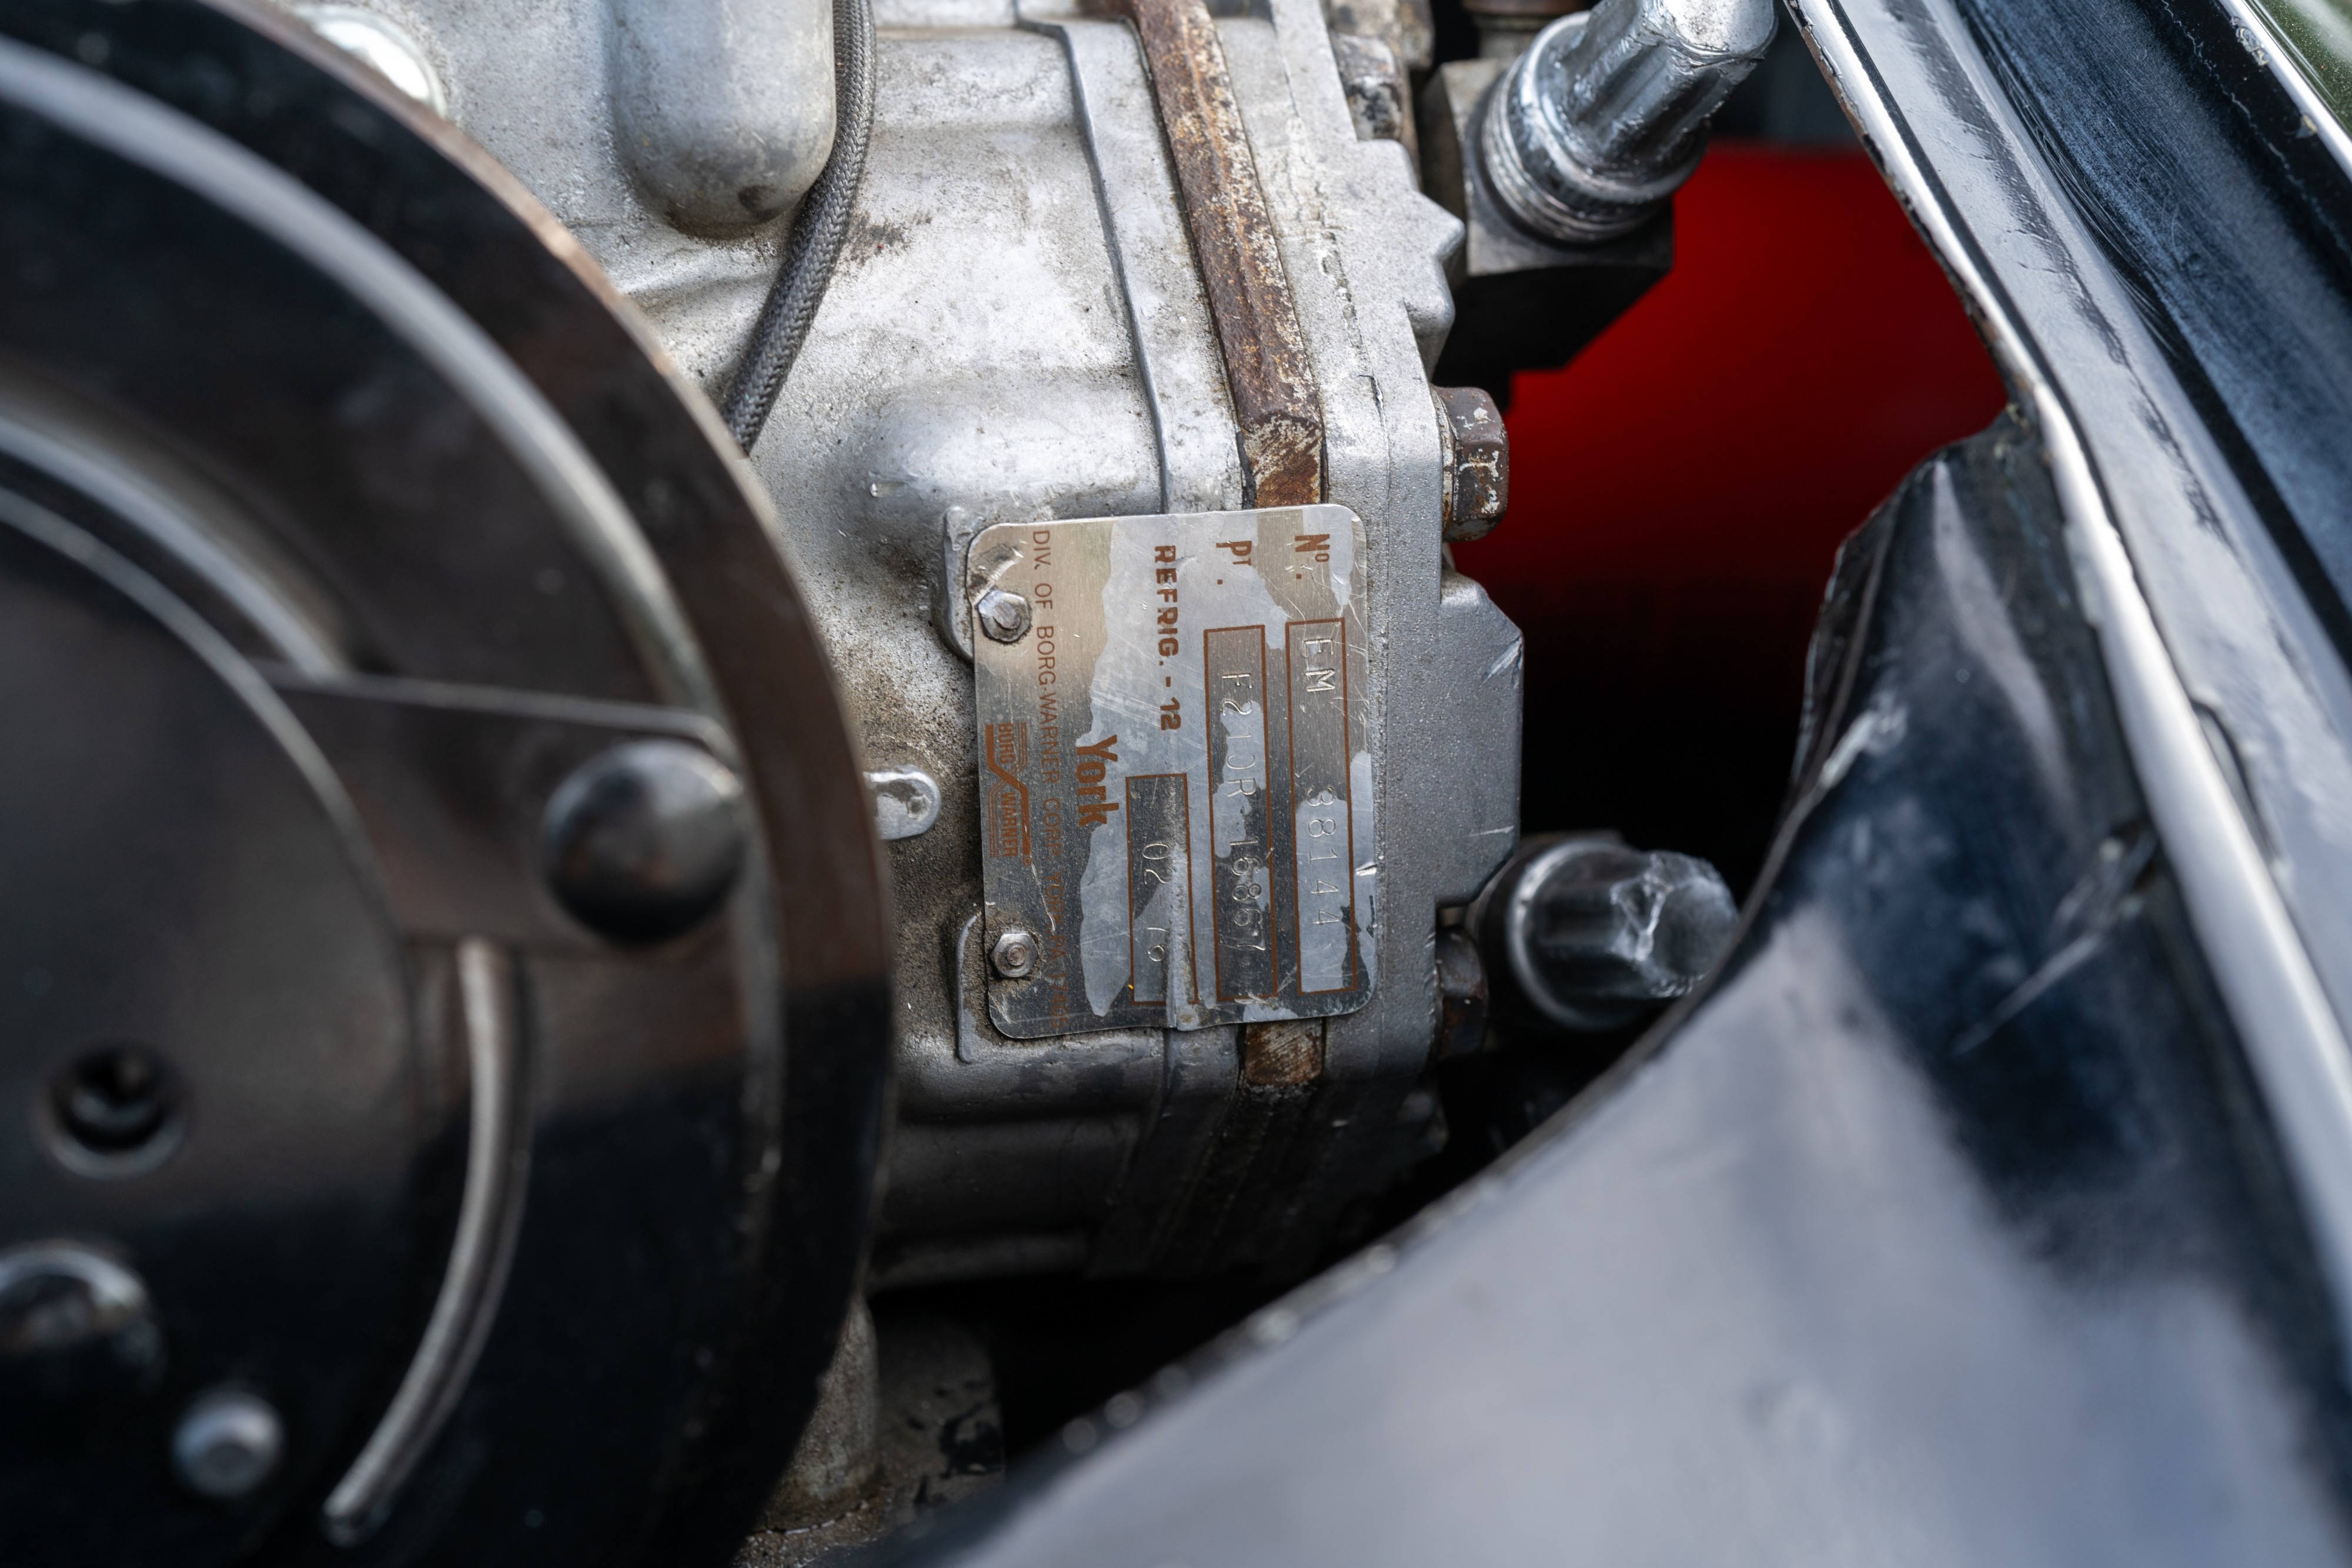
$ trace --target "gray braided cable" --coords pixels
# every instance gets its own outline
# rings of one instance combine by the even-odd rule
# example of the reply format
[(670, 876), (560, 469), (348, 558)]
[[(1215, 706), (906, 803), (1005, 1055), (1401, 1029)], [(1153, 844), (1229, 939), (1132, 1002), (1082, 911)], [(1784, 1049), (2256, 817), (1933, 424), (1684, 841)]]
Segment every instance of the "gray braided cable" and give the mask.
[(730, 432), (747, 455), (756, 443), (804, 341), (837, 263), (860, 189), (871, 135), (875, 97), (875, 32), (870, 0), (835, 0), (836, 131), (832, 153), (795, 219), (788, 250), (765, 301), (721, 412)]

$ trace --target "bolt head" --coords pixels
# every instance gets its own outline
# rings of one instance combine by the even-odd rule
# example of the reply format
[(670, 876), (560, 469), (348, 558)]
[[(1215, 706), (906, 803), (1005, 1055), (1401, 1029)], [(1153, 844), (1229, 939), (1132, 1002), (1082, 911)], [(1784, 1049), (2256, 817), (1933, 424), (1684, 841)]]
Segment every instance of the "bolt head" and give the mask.
[(1445, 462), (1443, 499), (1444, 539), (1458, 542), (1482, 538), (1503, 518), (1508, 500), (1508, 445), (1503, 418), (1491, 395), (1478, 388), (1433, 388), (1433, 393), (1444, 426)]
[(215, 1389), (201, 1396), (185, 1410), (171, 1440), (173, 1468), (183, 1483), (200, 1496), (223, 1501), (250, 1495), (275, 1471), (285, 1447), (284, 1422), (268, 1400), (242, 1389)]
[(163, 1345), (152, 1301), (141, 1278), (112, 1257), (76, 1242), (50, 1241), (24, 1244), (0, 1252), (0, 1405), (32, 1400), (89, 1406), (91, 1401), (150, 1391), (163, 1371)]
[(992, 946), (991, 956), (992, 966), (1000, 976), (1011, 979), (1024, 978), (1034, 973), (1038, 957), (1037, 945), (1033, 936), (1025, 930), (1015, 929), (1003, 932)]
[(657, 739), (626, 743), (593, 757), (572, 772), (551, 796), (543, 819), (542, 848), (548, 884), (565, 909), (586, 926), (620, 944), (651, 944), (680, 936), (708, 919), (724, 903), (741, 870), (749, 844), (742, 785), (735, 773), (708, 753), (681, 740)]
[(974, 610), (976, 622), (984, 634), (993, 641), (1007, 643), (1017, 642), (1027, 633), (1031, 624), (1031, 608), (1027, 600), (1019, 594), (1004, 589), (992, 587), (982, 592), (975, 601)]

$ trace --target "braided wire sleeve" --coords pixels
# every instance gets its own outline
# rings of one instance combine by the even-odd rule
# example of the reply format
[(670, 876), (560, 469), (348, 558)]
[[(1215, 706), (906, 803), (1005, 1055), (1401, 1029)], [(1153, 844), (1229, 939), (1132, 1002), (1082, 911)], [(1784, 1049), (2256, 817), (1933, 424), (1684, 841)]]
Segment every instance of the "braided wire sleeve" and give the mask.
[(836, 133), (833, 151), (794, 222), (790, 246), (766, 298), (721, 413), (730, 434), (747, 455), (754, 446), (805, 340), (836, 266), (861, 185), (871, 136), (875, 99), (875, 30), (870, 0), (835, 0)]

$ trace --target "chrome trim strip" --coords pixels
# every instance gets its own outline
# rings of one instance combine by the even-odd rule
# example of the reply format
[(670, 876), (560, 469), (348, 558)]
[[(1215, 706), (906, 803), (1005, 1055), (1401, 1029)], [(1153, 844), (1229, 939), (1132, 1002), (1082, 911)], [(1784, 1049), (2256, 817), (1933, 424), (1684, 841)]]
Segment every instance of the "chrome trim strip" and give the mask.
[(2239, 35), (2240, 41), (2280, 82), (2347, 175), (2352, 177), (2352, 137), (2329, 109), (2264, 18), (2245, 0), (2221, 0)]
[(518, 1230), (530, 1149), (529, 1123), (524, 1112), (513, 962), (502, 949), (481, 938), (467, 938), (457, 947), (456, 969), (470, 1075), (470, 1125), (466, 1178), (449, 1260), (427, 1326), (401, 1385), (363, 1448), (325, 1501), (321, 1518), (327, 1535), (339, 1545), (352, 1546), (372, 1531), (457, 1405), (497, 1315)]
[[(1953, 203), (1892, 104), (1841, 0), (1790, 0), (1807, 40), (1885, 176), (1969, 304), (2018, 401), (2039, 427), (2069, 530), (2069, 547), (2103, 652), (2124, 730), (2161, 842), (2182, 888), (2189, 914), (2274, 1124), (2322, 1265), (2342, 1312), (2352, 1297), (2352, 1052), (2257, 843), (2206, 737), (2143, 590), (2066, 399), (2003, 290), (1992, 280)], [(1939, 36), (1954, 53), (1973, 47), (1959, 19), (1946, 7), (1927, 5)]]

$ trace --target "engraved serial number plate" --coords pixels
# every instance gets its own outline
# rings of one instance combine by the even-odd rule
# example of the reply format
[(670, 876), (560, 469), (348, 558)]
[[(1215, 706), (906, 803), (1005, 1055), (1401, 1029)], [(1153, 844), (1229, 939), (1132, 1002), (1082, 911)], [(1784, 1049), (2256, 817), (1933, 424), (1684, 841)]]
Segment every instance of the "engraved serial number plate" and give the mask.
[(1028, 603), (1029, 628), (1009, 643), (975, 631), (987, 946), (1009, 930), (1031, 933), (1037, 954), (1030, 975), (990, 977), (990, 1014), (1000, 1030), (1017, 1039), (1155, 1023), (1182, 1028), (1345, 1013), (1364, 1004), (1372, 988), (1375, 864), (1362, 539), (1356, 516), (1341, 506), (1001, 525), (978, 534), (969, 556), (968, 602), (997, 588)]

